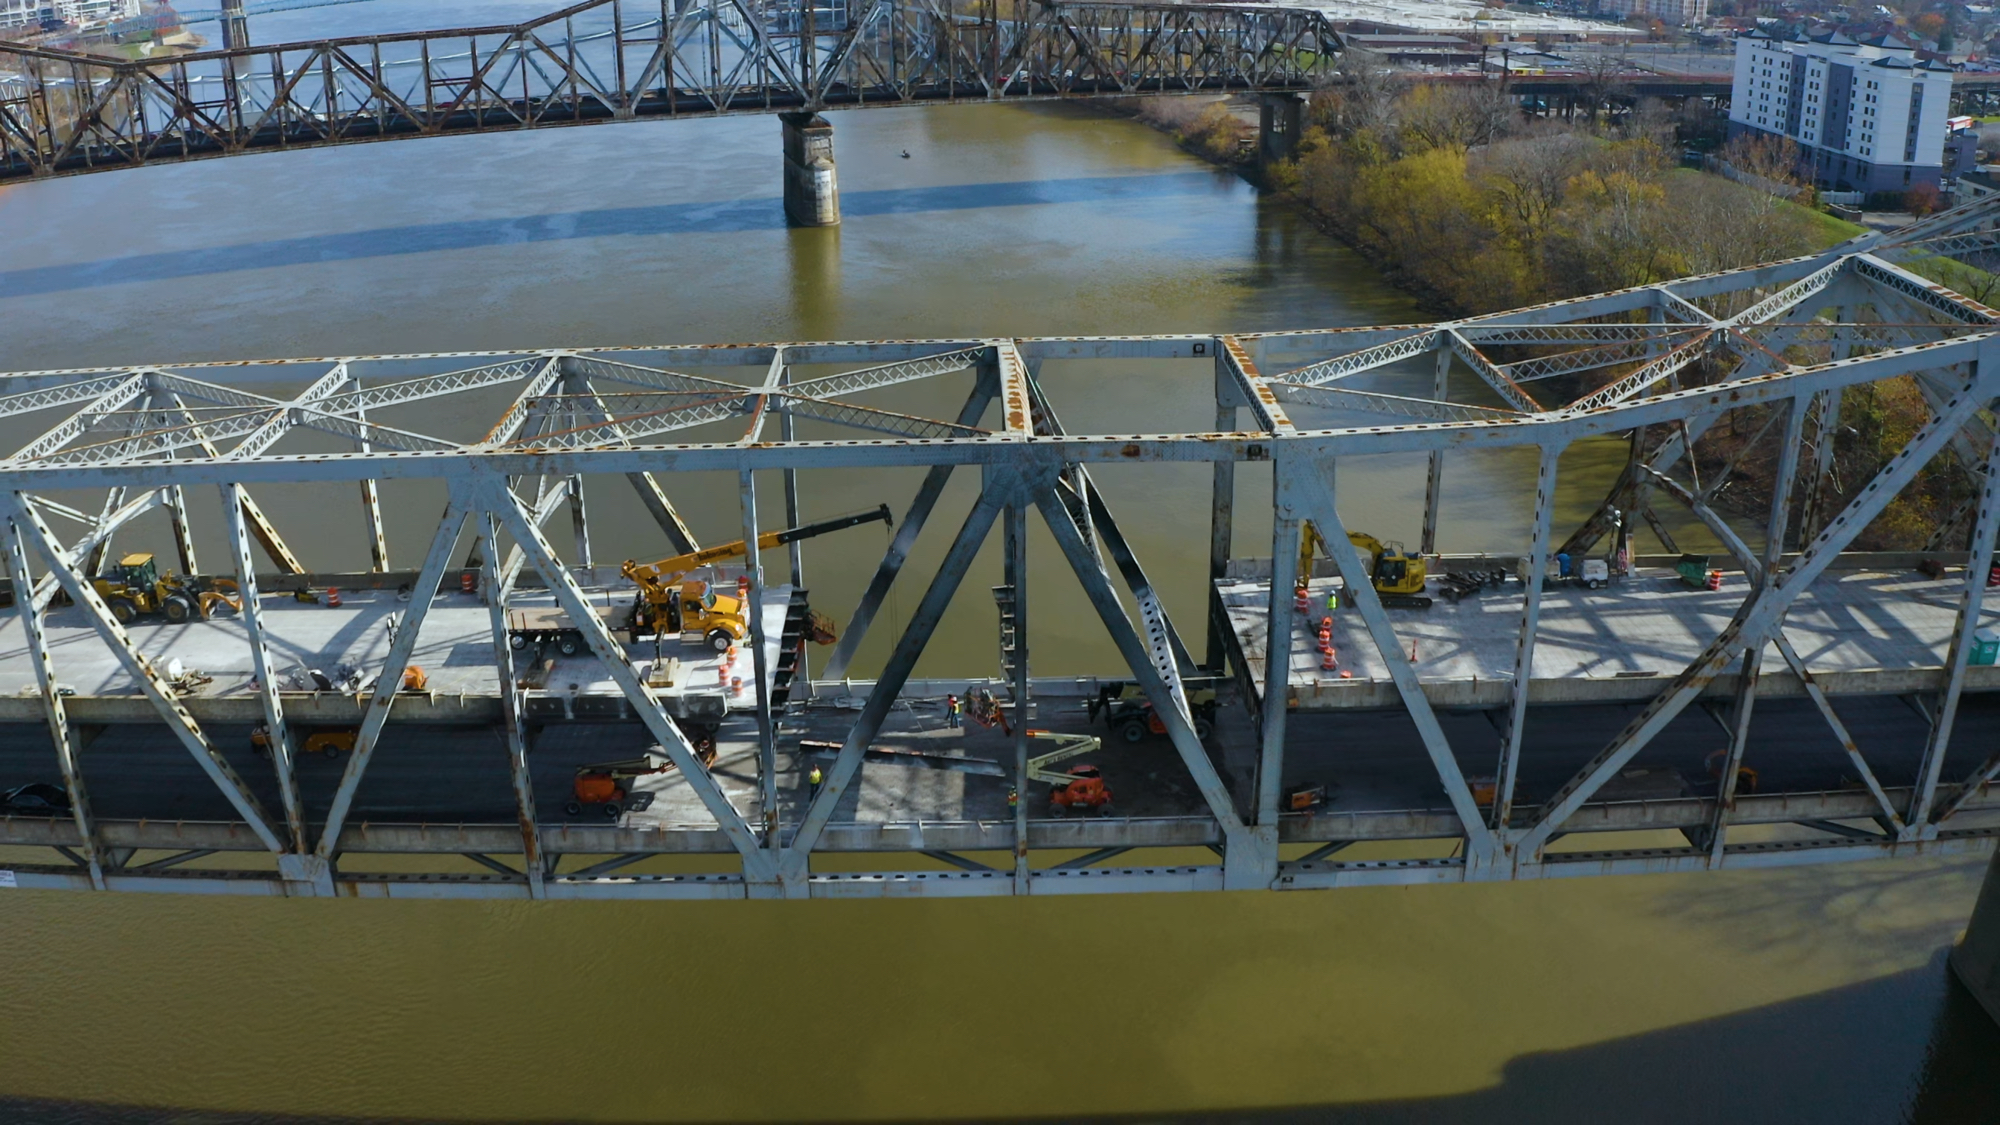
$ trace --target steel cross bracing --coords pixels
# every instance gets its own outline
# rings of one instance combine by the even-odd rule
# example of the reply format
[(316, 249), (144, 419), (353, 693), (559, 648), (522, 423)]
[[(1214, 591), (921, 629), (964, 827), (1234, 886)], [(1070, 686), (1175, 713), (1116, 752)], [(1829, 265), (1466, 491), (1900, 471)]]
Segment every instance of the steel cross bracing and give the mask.
[[(0, 463), (0, 516), (25, 636), (36, 728), (47, 728), (73, 809), (67, 819), (0, 818), (0, 843), (56, 848), (74, 861), (13, 868), (22, 886), (312, 894), (716, 897), (1320, 887), (1738, 867), (1985, 848), (1996, 833), (1998, 755), (1951, 751), (1961, 699), (1990, 683), (1966, 670), (1996, 531), (2000, 333), (1995, 312), (1910, 272), (1906, 243), (1873, 237), (1814, 257), (1433, 325), (1250, 334), (696, 345), (152, 366), (0, 375), (0, 405), (45, 429)], [(1347, 540), (1335, 456), (1531, 449), (1537, 464), (1533, 524), (1522, 538), (1531, 571), (1555, 553), (1562, 453), (1583, 439), (1646, 436), (1579, 537), (1674, 502), (1723, 540), (1747, 579), (1744, 601), (1701, 653), (1560, 786), (1532, 785), (1522, 771), (1541, 597), (1525, 597), (1496, 758), (1449, 735), (1425, 677)], [(738, 473), (746, 534), (757, 530), (755, 470), (928, 469), (824, 674), (843, 678), (899, 579), (926, 586), (854, 716), (817, 797), (790, 817), (774, 807), (774, 709), (766, 676), (755, 683), (761, 779), (746, 792), (713, 775), (592, 606), (585, 478), (624, 475), (677, 550), (693, 542), (669, 499), (687, 471)], [(966, 571), (997, 524), (1018, 551), (1030, 517), (1040, 518), (1124, 662), (1107, 676), (1137, 683), (1160, 719), (1198, 808), (1167, 818), (876, 823), (840, 811)], [(1413, 764), (1435, 776), (1442, 808), (1283, 812), (1288, 706), (1300, 686), (1283, 660), (1268, 660), (1258, 685), (1212, 611), (1207, 672), (1230, 658), (1261, 725), (1242, 786), (1231, 782), (1198, 735), (1186, 680), (1203, 672), (1093, 475), (1100, 466), (1213, 465), (1211, 579), (1230, 569), (1235, 473), (1270, 466), (1274, 488), (1273, 582), (1263, 652), (1291, 651), (1291, 575), (1302, 520), (1323, 529), (1369, 648), (1419, 736)], [(275, 686), (273, 615), (256, 607), (253, 540), (292, 574), (306, 569), (248, 493), (265, 485), (336, 487), (425, 479), (444, 483), (446, 504), (382, 663), (351, 702), (358, 734), (327, 807), (303, 803), (292, 776), (298, 702)], [(1915, 778), (1888, 777), (1839, 715), (1840, 700), (1785, 633), (1787, 613), (1875, 517), (1927, 467), (1966, 475), (1971, 549), (1951, 637), (1925, 674), (1938, 685)], [(89, 580), (114, 533), (161, 506), (185, 520), (186, 496), (215, 498), (228, 513), (229, 571), (254, 601), (206, 627), (240, 630), (280, 799), (268, 809), (216, 742), (210, 702), (171, 685)], [(507, 607), (530, 575), (572, 616), (625, 711), (671, 758), (708, 822), (642, 829), (552, 822), (532, 791), (533, 720), (504, 636)], [(403, 713), (397, 693), (440, 590), (453, 590), (466, 573), (488, 597), (500, 691), (492, 717), (518, 808), (517, 824), (386, 823), (364, 813), (366, 778)], [(1760, 685), (1781, 673), (1799, 681), (1860, 785), (1853, 790), (1699, 795), (1632, 806), (1599, 793), (1677, 715), (1715, 689), (1730, 697), (1725, 767), (1759, 760), (1748, 732)], [(60, 691), (66, 659), (90, 642), (108, 648), (143, 703), (235, 811), (235, 821), (107, 820), (91, 807), (90, 698)], [(1059, 421), (1043, 369), (1072, 360), (1113, 362), (1142, 380), (1162, 360), (1213, 364), (1215, 429), (1201, 433), (1083, 433)], [(1845, 390), (1912, 376), (1930, 418), (1872, 476), (1818, 492), (1831, 406)], [(1810, 519), (1797, 546), (1733, 524), (1714, 505), (1755, 451), (1775, 451), (1767, 528)], [(340, 859), (379, 851), (478, 856), (486, 875), (387, 876), (343, 872)], [(811, 857), (825, 850), (941, 856), (950, 871), (815, 872)], [(1549, 851), (1557, 838), (1638, 828), (1680, 829), (1688, 847)], [(741, 870), (721, 875), (630, 875), (633, 858), (659, 853), (734, 854)], [(1358, 862), (1337, 853), (1356, 840), (1456, 840), (1451, 858)], [(948, 419), (885, 408), (903, 388), (945, 382), (965, 405)], [(411, 422), (456, 395), (503, 402), (450, 434)], [(956, 528), (940, 565), (909, 576), (911, 550), (934, 515)], [(1913, 233), (1922, 244), (1983, 233), (2000, 208), (1975, 208)], [(1221, 861), (1103, 866), (1121, 852), (1160, 847), (1215, 848)], [(1747, 438), (1705, 479), (1691, 460), (1723, 420)], [(1835, 824), (1821, 839), (1757, 842), (1732, 829), (1773, 824)], [(958, 466), (978, 475), (970, 511), (950, 511), (945, 484)], [(1426, 536), (1452, 483), (1441, 455), (1430, 461)], [(266, 874), (194, 865), (245, 851), (270, 855)], [(542, 529), (567, 505), (579, 534), (572, 552)], [(1085, 854), (1036, 867), (1030, 855), (1062, 847)], [(1494, 801), (1475, 799), (1473, 775), (1496, 777)], [(135, 864), (135, 849), (168, 848), (176, 854)]]
[(968, 7), (929, 0), (859, 0), (834, 8), (736, 0), (586, 0), (527, 23), (233, 49), (136, 62), (0, 43), (0, 181), (278, 149), (662, 117), (895, 105), (939, 101), (1235, 91), (1304, 91), (1331, 73), (1341, 41), (1324, 16), (1307, 8), (977, 0)]

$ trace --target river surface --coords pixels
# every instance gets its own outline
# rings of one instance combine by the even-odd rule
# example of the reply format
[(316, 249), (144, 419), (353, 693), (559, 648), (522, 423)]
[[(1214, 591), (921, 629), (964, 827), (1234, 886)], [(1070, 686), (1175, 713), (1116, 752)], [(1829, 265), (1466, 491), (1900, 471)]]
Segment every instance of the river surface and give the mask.
[[(1716, 875), (1318, 893), (1004, 901), (676, 905), (261, 901), (0, 891), (0, 1120), (126, 1120), (118, 1105), (271, 1116), (660, 1120), (1243, 1114), (1363, 1121), (1991, 1121), (2000, 1035), (1947, 981), (1941, 958), (1968, 916), (1982, 863), (1905, 862)], [(1069, 106), (875, 110), (833, 115), (846, 221), (838, 230), (787, 230), (778, 206), (778, 124), (759, 116), (361, 146), (105, 174), (0, 191), (0, 368), (700, 341), (1235, 331), (1422, 320), (1360, 260), (1295, 215), (1138, 125)], [(1207, 537), (1206, 470), (1158, 467), (1099, 476), (1185, 630), (1199, 622)], [(1207, 428), (1209, 377), (1201, 364), (1138, 375), (1109, 365), (1051, 364), (1044, 379), (1072, 431)], [(1533, 460), (1494, 453), (1449, 466), (1441, 547), (1501, 551), (1524, 546)], [(1104, 672), (1112, 653), (1056, 555), (1037, 531), (1031, 639), (1038, 674)], [(257, 41), (502, 21), (541, 4), (375, 2), (255, 18)], [(315, 569), (366, 566), (351, 497), (269, 488), (262, 502)], [(1350, 525), (1414, 541), (1424, 482), (1416, 461), (1341, 464), (1341, 505)], [(922, 673), (987, 675), (993, 667), (990, 548), (926, 656)], [(880, 552), (879, 527), (815, 543), (808, 562), (816, 604), (844, 616)], [(887, 472), (809, 475), (807, 516), (908, 501), (914, 476)], [(611, 484), (590, 492), (600, 560), (666, 552), (630, 500)], [(735, 480), (681, 475), (667, 485), (704, 540), (736, 537)], [(413, 566), (435, 524), (436, 494), (391, 484), (389, 539), (396, 564)], [(1563, 461), (1564, 515), (1581, 517), (1622, 454), (1616, 443), (1573, 450)], [(1268, 483), (1242, 471), (1237, 552), (1268, 554)], [(959, 479), (906, 574), (926, 574), (972, 494)], [(874, 667), (918, 591), (903, 589), (856, 666)], [(205, 554), (223, 558), (213, 499), (195, 512)], [(903, 409), (952, 412), (950, 392), (917, 388)], [(120, 542), (170, 552), (157, 523)], [(1422, 386), (1422, 373), (1388, 373), (1385, 385)]]

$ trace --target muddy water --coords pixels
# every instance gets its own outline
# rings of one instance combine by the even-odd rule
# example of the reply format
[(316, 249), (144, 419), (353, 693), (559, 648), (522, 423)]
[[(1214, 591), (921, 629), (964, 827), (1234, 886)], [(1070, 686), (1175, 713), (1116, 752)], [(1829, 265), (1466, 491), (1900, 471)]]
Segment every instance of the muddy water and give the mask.
[[(103, 1103), (266, 1113), (544, 1119), (909, 1118), (1319, 1107), (1365, 1120), (1965, 1120), (2000, 1038), (1946, 988), (1938, 957), (1970, 910), (1976, 864), (1909, 864), (1495, 887), (1053, 901), (673, 905), (252, 902), (0, 892), (0, 1093), (87, 1119)], [(836, 231), (786, 230), (777, 205), (777, 125), (749, 118), (383, 145), (153, 169), (23, 187), (0, 198), (0, 368), (650, 342), (1214, 331), (1412, 321), (1418, 312), (1335, 242), (1139, 126), (1056, 106), (847, 113), (834, 118), (848, 221)], [(1199, 623), (1209, 485), (1199, 469), (1107, 469), (1099, 479), (1180, 619)], [(1044, 378), (1070, 429), (1132, 431), (1207, 426), (1205, 369), (1051, 365)], [(1510, 550), (1523, 541), (1533, 460), (1497, 454), (1451, 462), (1442, 540), (1446, 550)], [(1110, 650), (1038, 531), (1032, 641), (1038, 673), (1101, 671)], [(1423, 476), (1413, 460), (1341, 464), (1342, 507), (1353, 526), (1414, 540)], [(273, 489), (264, 504), (316, 567), (365, 564), (350, 497)], [(269, 16), (258, 38), (343, 32), (360, 20), (439, 26), (515, 15), (513, 5), (383, 3)], [(990, 550), (927, 655), (924, 672), (979, 675), (993, 667)], [(807, 564), (817, 603), (844, 614), (882, 546), (873, 527), (815, 545)], [(906, 500), (915, 478), (888, 472), (809, 475), (807, 516)], [(615, 481), (590, 493), (600, 560), (661, 549)], [(669, 486), (704, 539), (735, 536), (734, 480), (684, 477)], [(412, 565), (435, 522), (435, 492), (391, 483), (391, 552)], [(1563, 461), (1563, 506), (1580, 516), (1620, 452), (1603, 446), (1575, 449)], [(958, 480), (910, 570), (924, 575), (971, 497)], [(1259, 555), (1261, 482), (1244, 470), (1238, 552)], [(875, 664), (920, 591), (899, 591), (859, 665)], [(912, 390), (903, 409), (949, 412), (961, 387)], [(211, 558), (223, 558), (213, 500), (195, 514)], [(167, 550), (157, 525), (123, 541)]]

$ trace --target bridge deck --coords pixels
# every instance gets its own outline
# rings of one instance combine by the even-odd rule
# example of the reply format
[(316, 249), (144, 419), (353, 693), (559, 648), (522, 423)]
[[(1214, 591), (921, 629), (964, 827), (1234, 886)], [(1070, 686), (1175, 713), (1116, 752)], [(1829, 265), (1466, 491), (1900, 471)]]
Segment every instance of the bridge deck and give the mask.
[[(1645, 569), (1601, 592), (1565, 586), (1544, 593), (1530, 691), (1532, 703), (1628, 703), (1649, 700), (1726, 626), (1746, 594), (1743, 575), (1728, 573), (1720, 591), (1689, 590), (1669, 571)], [(1932, 581), (1912, 572), (1834, 571), (1804, 593), (1786, 619), (1786, 633), (1815, 678), (1830, 695), (1890, 694), (1937, 689), (1963, 583), (1957, 573)], [(1418, 673), (1427, 697), (1437, 706), (1489, 708), (1509, 704), (1523, 604), (1520, 584), (1513, 582), (1456, 603), (1439, 598), (1429, 610), (1390, 610), (1401, 643), (1415, 652)], [(1357, 614), (1345, 609), (1332, 615), (1338, 670), (1324, 672), (1315, 634), (1337, 580), (1314, 579), (1310, 630), (1302, 623), (1295, 632), (1289, 656), (1295, 708), (1306, 711), (1400, 707), (1395, 687)], [(1268, 581), (1225, 580), (1217, 584), (1239, 650), (1259, 691), (1264, 681)], [(1767, 653), (1758, 691), (1762, 698), (1804, 696), (1803, 686), (1774, 650)], [(1966, 691), (2000, 691), (2000, 666), (1970, 667)], [(1707, 694), (1725, 698), (1735, 690), (1733, 675), (1711, 683)], [(1990, 623), (2000, 610), (1989, 607), (1982, 616)]]
[[(429, 677), (428, 693), (402, 697), (392, 715), (395, 722), (497, 724), (500, 712), (488, 608), (475, 597), (444, 593), (429, 612), (420, 633), (414, 661)], [(267, 595), (261, 601), (273, 666), (283, 671), (301, 667), (329, 672), (342, 663), (375, 672), (388, 656), (390, 622), (409, 608), (392, 590), (344, 592), (338, 609)], [(261, 722), (261, 700), (252, 688), (251, 656), (244, 624), (227, 613), (181, 626), (145, 617), (128, 628), (139, 649), (163, 671), (172, 660), (213, 679), (183, 701), (202, 722)], [(66, 702), (76, 721), (159, 723), (159, 715), (76, 606), (49, 610), (47, 625), (58, 682), (77, 693)], [(537, 670), (520, 660), (529, 713), (605, 710), (624, 716), (624, 699), (594, 656), (586, 651), (570, 657), (549, 653), (551, 665)], [(703, 646), (666, 640), (660, 658), (679, 663), (674, 684), (655, 689), (672, 714), (687, 708), (721, 710), (725, 687), (717, 672), (725, 657)], [(24, 639), (10, 614), (0, 636), (0, 722), (43, 723), (43, 713)], [(285, 691), (286, 715), (301, 721), (358, 721), (363, 702), (337, 692)], [(791, 586), (767, 589), (764, 605), (768, 666), (775, 669)], [(745, 682), (727, 709), (750, 709), (754, 665), (747, 646), (739, 651), (730, 675)], [(509, 600), (515, 612), (554, 605), (552, 594), (523, 590)], [(645, 671), (653, 661), (651, 642), (639, 642), (632, 655)], [(613, 592), (597, 590), (591, 600), (601, 605)]]

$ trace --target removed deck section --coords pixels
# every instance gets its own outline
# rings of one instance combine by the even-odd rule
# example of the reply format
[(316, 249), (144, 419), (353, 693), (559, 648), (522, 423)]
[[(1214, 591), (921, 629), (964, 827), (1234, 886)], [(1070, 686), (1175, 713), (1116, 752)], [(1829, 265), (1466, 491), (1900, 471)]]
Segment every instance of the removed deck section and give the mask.
[[(1749, 590), (1740, 574), (1728, 575), (1718, 591), (1688, 589), (1670, 570), (1643, 569), (1602, 591), (1562, 586), (1543, 593), (1529, 698), (1537, 704), (1641, 702), (1649, 699), (1685, 668), (1728, 623)], [(1938, 689), (1963, 585), (1962, 573), (1932, 581), (1915, 572), (1830, 571), (1798, 598), (1784, 629), (1814, 678), (1830, 695), (1895, 694)], [(1509, 703), (1524, 597), (1518, 581), (1456, 603), (1441, 599), (1428, 610), (1387, 610), (1406, 655), (1412, 654), (1424, 693), (1435, 707), (1488, 709)], [(1401, 707), (1386, 666), (1345, 595), (1331, 615), (1337, 667), (1326, 671), (1316, 634), (1338, 580), (1314, 579), (1309, 613), (1301, 615), (1289, 648), (1293, 708), (1304, 712)], [(1232, 652), (1260, 701), (1267, 657), (1268, 580), (1223, 579), (1216, 585), (1229, 619)], [(1803, 696), (1802, 683), (1772, 648), (1767, 652), (1757, 690), (1762, 697)], [(2000, 666), (1969, 667), (1966, 691), (2000, 691)], [(1725, 673), (1708, 686), (1707, 695), (1729, 696), (1736, 676)], [(2000, 616), (2000, 609), (1987, 609), (1982, 621)]]

